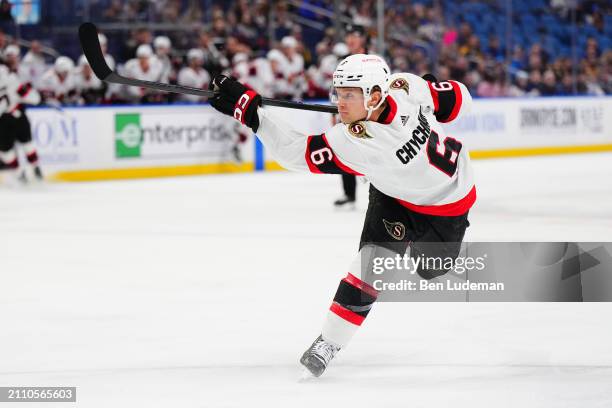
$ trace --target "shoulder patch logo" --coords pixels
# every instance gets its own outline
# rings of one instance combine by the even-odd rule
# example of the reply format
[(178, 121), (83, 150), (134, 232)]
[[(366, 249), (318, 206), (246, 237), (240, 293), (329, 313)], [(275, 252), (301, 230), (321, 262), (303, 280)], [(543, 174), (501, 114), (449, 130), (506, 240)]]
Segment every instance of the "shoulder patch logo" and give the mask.
[(397, 90), (402, 89), (408, 94), (409, 94), (409, 85), (407, 81), (403, 78), (397, 78), (390, 84), (390, 88), (393, 89)]
[(355, 137), (364, 139), (368, 139), (373, 138), (367, 133), (365, 123), (358, 121), (359, 122), (354, 122), (348, 125), (348, 129), (350, 134)]
[(383, 217), (383, 222), (387, 231), (391, 236), (393, 238), (396, 240), (401, 241), (405, 236), (406, 229), (404, 225), (402, 223), (398, 222), (390, 222), (386, 220)]

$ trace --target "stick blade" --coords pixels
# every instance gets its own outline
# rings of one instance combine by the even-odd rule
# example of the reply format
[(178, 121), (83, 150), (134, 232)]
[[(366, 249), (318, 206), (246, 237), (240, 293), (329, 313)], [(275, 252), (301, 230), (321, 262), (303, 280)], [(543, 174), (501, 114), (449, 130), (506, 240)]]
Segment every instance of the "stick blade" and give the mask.
[(94, 23), (86, 22), (79, 27), (79, 38), (83, 52), (96, 76), (101, 80), (104, 80), (113, 72), (108, 66), (105, 60), (98, 38), (98, 31)]

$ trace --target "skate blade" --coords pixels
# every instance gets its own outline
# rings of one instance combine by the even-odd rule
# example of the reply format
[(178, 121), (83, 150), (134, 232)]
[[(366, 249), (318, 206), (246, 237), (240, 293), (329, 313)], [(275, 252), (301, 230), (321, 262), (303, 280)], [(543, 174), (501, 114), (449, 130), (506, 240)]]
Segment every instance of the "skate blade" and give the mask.
[(357, 210), (357, 208), (356, 204), (352, 203), (350, 204), (345, 204), (340, 206), (336, 205), (334, 205), (334, 207), (335, 211), (340, 212), (352, 212)]

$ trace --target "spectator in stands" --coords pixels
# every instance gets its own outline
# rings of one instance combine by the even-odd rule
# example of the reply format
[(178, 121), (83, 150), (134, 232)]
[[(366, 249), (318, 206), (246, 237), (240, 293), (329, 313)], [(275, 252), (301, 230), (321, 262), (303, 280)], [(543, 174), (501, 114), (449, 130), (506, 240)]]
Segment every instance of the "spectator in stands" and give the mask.
[(229, 61), (225, 55), (218, 49), (209, 33), (205, 32), (201, 32), (198, 37), (198, 42), (196, 47), (202, 50), (204, 54), (204, 59), (205, 63), (204, 67), (207, 71), (213, 77), (220, 73), (225, 68), (229, 67)]
[(2, 52), (7, 45), (7, 42), (5, 33), (0, 28), (0, 53)]
[(506, 52), (505, 48), (502, 44), (498, 36), (494, 35), (490, 35), (489, 40), (487, 46), (487, 53), (495, 59), (500, 60), (504, 58)]
[(540, 94), (543, 96), (552, 96), (557, 94), (557, 80), (553, 71), (549, 69), (544, 72), (543, 77), (542, 83), (540, 87)]
[(599, 84), (597, 76), (594, 72), (586, 72), (582, 75), (586, 88), (586, 94), (593, 96), (601, 96), (605, 95), (603, 87)]
[[(167, 0), (163, 2), (163, 6), (158, 10), (162, 12), (159, 19), (165, 23), (178, 23), (180, 15), (181, 0)], [(142, 1), (142, 3), (147, 3), (146, 1)]]
[(262, 37), (259, 35), (258, 28), (254, 24), (251, 12), (247, 9), (242, 12), (238, 23), (235, 28), (235, 33), (239, 36), (246, 42), (249, 44), (255, 44), (258, 37)]
[(136, 51), (141, 45), (146, 44), (151, 44), (152, 40), (152, 35), (150, 30), (146, 28), (140, 28), (131, 32), (131, 36), (125, 44), (122, 55), (124, 61), (135, 58), (136, 56)]
[(452, 77), (450, 73), (450, 69), (446, 66), (443, 65), (438, 67), (436, 74), (436, 78), (440, 81), (447, 81), (451, 79), (453, 79), (456, 77)]
[(477, 91), (477, 95), (481, 97), (498, 97), (505, 96), (505, 90), (503, 86), (502, 80), (495, 71), (493, 67), (488, 67), (483, 74), (483, 79), (478, 86)]
[(509, 68), (510, 72), (514, 72), (525, 69), (525, 57), (523, 48), (519, 45), (516, 45), (513, 50)]
[(1, 0), (0, 3), (0, 24), (12, 23), (13, 21), (13, 17), (11, 11), (12, 6), (10, 2), (7, 0)]
[[(536, 42), (532, 44), (529, 53), (530, 69), (537, 69), (542, 70), (542, 68), (548, 64), (549, 56), (543, 49), (541, 44)], [(537, 60), (537, 66), (531, 66), (532, 58), (535, 64)]]
[(346, 27), (346, 34), (344, 39), (349, 51), (349, 54), (368, 54), (367, 45), (367, 38), (365, 30), (362, 26), (358, 25), (350, 25)]
[(541, 92), (540, 91), (542, 78), (541, 77), (540, 71), (536, 69), (533, 70), (529, 72), (529, 80), (527, 90), (530, 95), (535, 96), (540, 96)]
[(228, 31), (226, 23), (224, 16), (222, 12), (218, 12), (216, 16), (213, 19), (210, 35), (214, 43), (217, 48), (224, 48), (225, 40), (228, 35)]
[(518, 71), (515, 76), (513, 84), (509, 88), (508, 92), (508, 96), (515, 97), (519, 97), (527, 95), (529, 82), (529, 75), (524, 71)]
[(557, 94), (562, 96), (566, 96), (573, 95), (574, 91), (574, 82), (572, 78), (571, 74), (567, 73), (563, 75), (560, 86), (558, 87)]
[(459, 54), (472, 59), (483, 59), (484, 56), (482, 50), (481, 51), (480, 39), (476, 34), (471, 34), (466, 44), (461, 46), (459, 49)]
[[(506, 59), (505, 41), (491, 33), (491, 22), (498, 24), (504, 17), (494, 1), (455, 2), (454, 8), (445, 2), (395, 2), (385, 10), (386, 53), (393, 69), (423, 74), (435, 70), (439, 79), (450, 78), (463, 82), (476, 94), (483, 96), (514, 95), (568, 95), (573, 93), (599, 95), (611, 92), (611, 59), (604, 18), (610, 11), (609, 3), (602, 0), (577, 3), (578, 39), (578, 67), (570, 57), (568, 37), (572, 35), (568, 18), (572, 2), (568, 0), (545, 0), (546, 5), (558, 13), (552, 14), (524, 0), (522, 6), (514, 9), (517, 17), (513, 29), (521, 35), (513, 36), (512, 53), (509, 66), (504, 68), (498, 62)], [(177, 52), (170, 53), (159, 48), (159, 40), (152, 42), (152, 32), (146, 28), (134, 29), (126, 43), (121, 34), (113, 33), (113, 44), (125, 44), (116, 61), (107, 52), (108, 40), (102, 33), (99, 38), (108, 65), (124, 73), (127, 67), (134, 68), (134, 63), (121, 64), (133, 58), (139, 46), (153, 43), (163, 70), (157, 80), (173, 83), (184, 62), (178, 57), (191, 47), (199, 48), (203, 52), (204, 68), (213, 76), (223, 71), (239, 73), (241, 78), (273, 96), (296, 98), (303, 96), (320, 98), (326, 95), (329, 72), (338, 59), (336, 53), (332, 53), (336, 36), (332, 19), (286, 2), (271, 3), (259, 0), (233, 0), (229, 2), (211, 2), (210, 8), (202, 9), (200, 0), (107, 0), (97, 9), (106, 21), (127, 21), (137, 19), (149, 22), (205, 22), (207, 28), (191, 36), (183, 34), (185, 30), (160, 33), (159, 39), (168, 36)], [(368, 26), (374, 35), (373, 13), (375, 1), (371, 0), (360, 2), (349, 0), (340, 4), (340, 16)], [(19, 68), (29, 75), (36, 87), (47, 68), (40, 43), (34, 41)], [(350, 53), (376, 52), (369, 44), (365, 28), (354, 24), (344, 38)], [(316, 29), (296, 22), (294, 15), (328, 25), (320, 34), (320, 41), (313, 50), (302, 43), (302, 27), (307, 40), (316, 36)], [(268, 27), (272, 24), (275, 28), (273, 41), (285, 37), (294, 39), (292, 47), (281, 46), (269, 52)], [(119, 86), (109, 85), (104, 100), (121, 102), (119, 95), (128, 96), (127, 90)], [(482, 6), (482, 19), (472, 20), (463, 6)], [(10, 1), (0, 0), (0, 20), (10, 15)], [(0, 51), (13, 41), (0, 31)], [(300, 56), (302, 69), (289, 69), (294, 58), (288, 55)], [(537, 17), (526, 25), (522, 18), (530, 11)], [(316, 0), (314, 4), (331, 9), (330, 0)], [(271, 82), (265, 73), (273, 71), (277, 79)], [(513, 80), (510, 88), (504, 83), (510, 76)], [(482, 23), (482, 27), (473, 27), (470, 22)], [(79, 63), (78, 73), (86, 72)], [(274, 15), (275, 21), (268, 22), (269, 15)], [(143, 95), (129, 100), (139, 102)], [(255, 58), (267, 54), (269, 58)]]
[(462, 47), (467, 46), (469, 40), (473, 34), (473, 32), (472, 27), (467, 23), (465, 22), (460, 25), (458, 33), (457, 40), (458, 50)]
[(108, 21), (116, 21), (121, 19), (123, 15), (123, 6), (121, 0), (111, 0), (109, 6), (103, 11), (102, 16)]
[(188, 7), (182, 15), (180, 20), (185, 23), (193, 23), (203, 21), (204, 15), (200, 1), (189, 1)]

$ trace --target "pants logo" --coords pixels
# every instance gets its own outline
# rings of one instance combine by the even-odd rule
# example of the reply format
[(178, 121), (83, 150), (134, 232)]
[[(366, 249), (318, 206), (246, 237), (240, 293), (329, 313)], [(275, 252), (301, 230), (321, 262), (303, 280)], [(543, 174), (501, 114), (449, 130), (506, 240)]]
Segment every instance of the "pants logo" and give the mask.
[(399, 241), (403, 240), (406, 231), (405, 227), (402, 223), (398, 222), (390, 222), (384, 219), (383, 218), (383, 222), (387, 231), (391, 236), (393, 238)]

